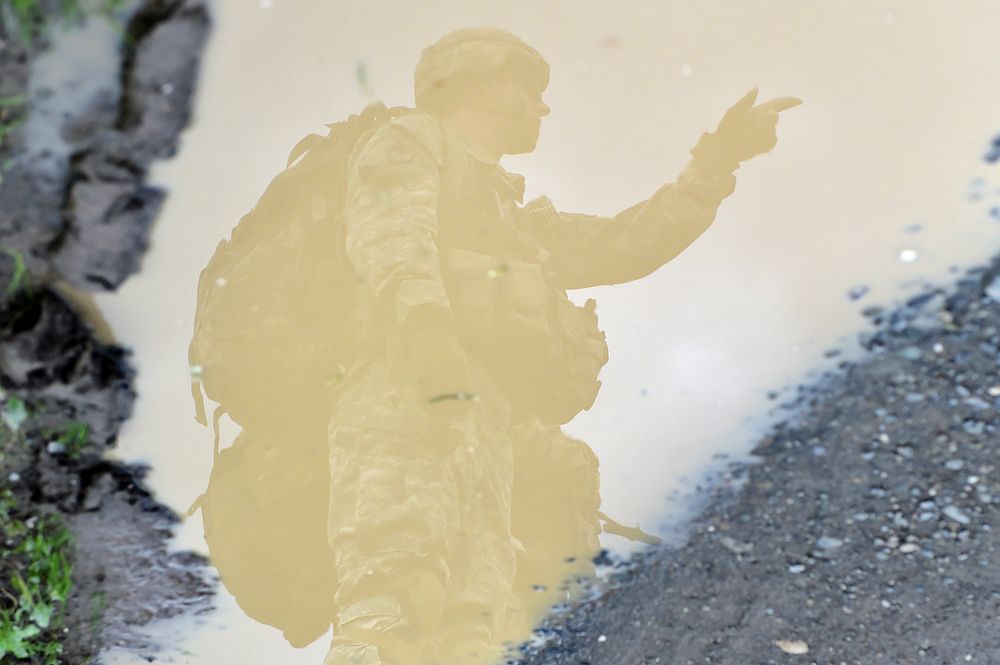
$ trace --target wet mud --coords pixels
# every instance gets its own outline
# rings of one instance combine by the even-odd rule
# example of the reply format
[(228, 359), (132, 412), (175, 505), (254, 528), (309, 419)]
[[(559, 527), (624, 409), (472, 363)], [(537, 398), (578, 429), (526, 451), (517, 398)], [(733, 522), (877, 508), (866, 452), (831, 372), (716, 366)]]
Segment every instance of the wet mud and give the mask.
[(178, 518), (144, 489), (145, 468), (108, 461), (101, 456), (113, 447), (120, 427), (130, 414), (135, 396), (128, 352), (115, 343), (90, 304), (90, 292), (113, 289), (140, 267), (150, 228), (166, 193), (146, 183), (153, 161), (171, 156), (188, 119), (200, 52), (209, 28), (207, 10), (199, 3), (151, 0), (90, 6), (85, 3), (24, 3), (21, 15), (4, 3), (0, 40), (0, 93), (5, 131), (0, 151), (0, 377), (6, 417), (25, 404), (23, 420), (6, 418), (0, 469), (1, 485), (17, 516), (30, 526), (53, 513), (72, 535), (72, 588), (53, 630), (61, 633), (63, 663), (86, 663), (107, 646), (155, 652), (141, 628), (154, 619), (207, 610), (212, 589), (203, 557), (169, 550), (168, 542)]
[(674, 663), (999, 663), (1000, 542), (998, 538), (997, 411), (1000, 406), (1000, 256), (988, 266), (971, 269), (952, 290), (930, 290), (891, 312), (875, 306), (865, 311), (876, 327), (860, 336), (868, 355), (857, 364), (843, 364), (783, 406), (790, 416), (758, 442), (753, 465), (730, 464), (701, 495), (703, 506), (685, 543), (639, 557), (631, 567), (612, 568), (609, 591), (568, 617), (554, 618), (541, 633), (546, 645), (531, 649), (525, 661), (533, 665)]

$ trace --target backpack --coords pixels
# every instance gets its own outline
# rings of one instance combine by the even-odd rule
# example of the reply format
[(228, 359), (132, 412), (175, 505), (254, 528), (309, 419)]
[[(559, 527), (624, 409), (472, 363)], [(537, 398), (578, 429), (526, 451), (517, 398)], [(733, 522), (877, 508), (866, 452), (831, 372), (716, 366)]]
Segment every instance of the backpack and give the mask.
[(225, 413), (243, 428), (288, 431), (284, 424), (327, 418), (338, 382), (352, 358), (352, 345), (345, 332), (345, 323), (358, 301), (357, 278), (345, 253), (342, 214), (347, 179), (346, 166), (353, 147), (385, 123), (414, 109), (402, 107), (387, 108), (380, 102), (371, 103), (359, 114), (329, 126), (327, 137), (313, 134), (302, 139), (292, 150), (285, 170), (271, 182), (253, 209), (241, 219), (228, 240), (223, 240), (200, 275), (193, 337), (189, 349), (197, 421), (207, 425), (202, 393), (219, 404), (214, 420)]
[[(413, 110), (375, 102), (343, 121), (330, 125), (327, 136), (309, 134), (292, 149), (285, 170), (272, 181), (255, 206), (219, 245), (199, 278), (194, 331), (189, 351), (197, 421), (207, 425), (202, 393), (220, 405), (214, 412), (215, 448), (209, 484), (187, 511), (186, 518), (200, 510), (211, 559), (222, 581), (244, 611), (254, 619), (281, 629), (292, 646), (305, 646), (327, 631), (337, 609), (332, 602), (337, 586), (333, 556), (326, 543), (326, 514), (330, 480), (326, 468), (326, 428), (339, 380), (355, 355), (345, 327), (358, 301), (357, 278), (345, 253), (342, 218), (348, 163), (353, 148), (390, 120)], [(219, 451), (219, 418), (226, 413), (243, 429), (231, 446)]]

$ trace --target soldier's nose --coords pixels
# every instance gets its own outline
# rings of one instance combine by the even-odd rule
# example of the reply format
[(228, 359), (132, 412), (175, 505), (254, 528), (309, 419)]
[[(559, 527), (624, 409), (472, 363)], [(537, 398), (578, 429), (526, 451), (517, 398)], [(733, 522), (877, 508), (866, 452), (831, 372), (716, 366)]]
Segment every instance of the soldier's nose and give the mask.
[(543, 117), (547, 115), (551, 112), (550, 108), (545, 102), (539, 101), (536, 106), (536, 110), (539, 116)]

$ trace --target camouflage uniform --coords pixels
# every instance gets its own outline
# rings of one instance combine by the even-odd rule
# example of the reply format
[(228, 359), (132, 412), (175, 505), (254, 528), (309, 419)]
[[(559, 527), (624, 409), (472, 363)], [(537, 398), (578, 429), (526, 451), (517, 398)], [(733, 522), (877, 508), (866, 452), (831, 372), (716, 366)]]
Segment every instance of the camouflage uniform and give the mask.
[[(586, 444), (563, 434), (558, 427), (594, 402), (607, 352), (591, 301), (583, 308), (571, 304), (565, 290), (631, 281), (649, 274), (682, 251), (710, 225), (720, 202), (734, 190), (735, 176), (694, 162), (671, 184), (614, 217), (563, 213), (544, 197), (523, 204), (523, 178), (478, 155), (470, 144), (428, 113), (419, 110), (393, 120), (357, 146), (350, 161), (346, 208), (346, 250), (369, 297), (353, 319), (365, 361), (350, 369), (330, 426), (331, 495), (328, 534), (339, 576), (340, 635), (383, 645), (390, 662), (415, 662), (441, 656), (447, 645), (478, 645), (482, 654), (503, 638), (520, 638), (546, 607), (566, 595), (558, 589), (567, 577), (589, 574), (599, 532), (597, 459)], [(452, 312), (456, 333), (471, 357), (479, 400), (448, 406), (448, 416), (435, 415), (436, 405), (418, 399), (392, 330), (415, 308), (429, 305)]]

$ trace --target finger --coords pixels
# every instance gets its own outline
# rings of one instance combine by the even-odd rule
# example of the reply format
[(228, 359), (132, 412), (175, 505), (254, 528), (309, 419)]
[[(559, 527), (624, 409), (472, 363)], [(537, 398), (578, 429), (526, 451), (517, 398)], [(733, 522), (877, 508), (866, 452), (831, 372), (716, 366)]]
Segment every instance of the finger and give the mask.
[(762, 111), (775, 113), (795, 107), (802, 104), (802, 100), (794, 97), (780, 97), (762, 103), (756, 106), (754, 110), (758, 109)]
[(744, 111), (752, 108), (758, 94), (758, 88), (756, 86), (733, 105), (732, 110), (737, 110)]

